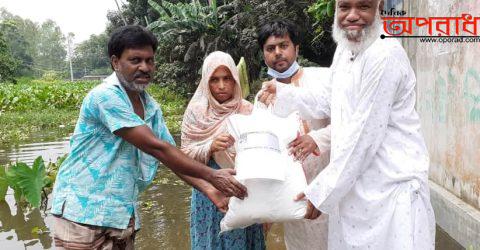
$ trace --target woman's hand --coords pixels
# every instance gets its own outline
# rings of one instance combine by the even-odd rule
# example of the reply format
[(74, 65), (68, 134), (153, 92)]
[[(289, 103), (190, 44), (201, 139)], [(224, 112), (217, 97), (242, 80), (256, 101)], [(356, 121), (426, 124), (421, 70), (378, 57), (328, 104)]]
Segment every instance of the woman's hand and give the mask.
[(224, 151), (235, 143), (235, 139), (229, 134), (224, 133), (226, 134), (221, 134), (216, 137), (213, 141), (210, 147), (210, 152), (212, 153), (220, 151)]
[(260, 90), (258, 102), (259, 101), (263, 103), (268, 106), (268, 105), (273, 104), (274, 101), (276, 96), (276, 89), (275, 80), (270, 80), (272, 81), (264, 82), (262, 85), (262, 89)]
[(220, 212), (225, 213), (228, 211), (228, 207), (229, 201), (230, 198), (226, 196), (221, 192), (215, 188), (212, 187), (207, 190), (206, 190), (205, 194), (212, 202), (217, 208)]

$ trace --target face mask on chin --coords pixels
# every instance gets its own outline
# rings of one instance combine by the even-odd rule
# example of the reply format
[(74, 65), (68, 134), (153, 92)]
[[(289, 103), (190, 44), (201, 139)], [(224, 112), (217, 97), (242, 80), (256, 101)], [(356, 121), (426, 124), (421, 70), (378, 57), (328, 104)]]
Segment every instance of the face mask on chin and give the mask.
[(269, 67), (268, 66), (268, 70), (267, 74), (276, 79), (284, 79), (288, 78), (292, 76), (297, 72), (300, 67), (298, 63), (295, 61), (287, 70), (283, 72), (279, 72)]

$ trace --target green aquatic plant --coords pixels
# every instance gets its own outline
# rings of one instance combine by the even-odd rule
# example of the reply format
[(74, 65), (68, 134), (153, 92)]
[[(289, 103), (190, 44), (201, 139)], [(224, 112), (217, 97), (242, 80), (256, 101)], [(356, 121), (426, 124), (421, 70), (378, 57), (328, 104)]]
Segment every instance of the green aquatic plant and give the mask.
[(6, 178), (5, 167), (5, 166), (0, 165), (0, 201), (4, 201), (5, 199), (6, 194), (8, 189), (8, 183)]
[(66, 156), (61, 157), (54, 163), (49, 163), (46, 167), (42, 157), (37, 157), (31, 167), (26, 164), (27, 163), (18, 162), (7, 167), (3, 166), (0, 166), (0, 201), (4, 200), (9, 187), (13, 190), (15, 199), (17, 203), (25, 201), (33, 207), (40, 207), (42, 200), (47, 198), (47, 191), (49, 192), (53, 186), (59, 166), (60, 166), (66, 157)]
[(47, 188), (49, 192), (53, 187), (58, 171), (60, 167), (66, 158), (67, 158), (68, 154), (66, 154), (58, 158), (56, 162), (52, 162), (48, 163), (47, 168), (46, 175), (46, 179), (45, 188)]
[[(16, 145), (33, 137), (47, 133), (61, 137), (65, 137), (72, 133), (75, 126), (82, 101), (85, 96), (99, 81), (70, 82), (54, 81), (48, 81), (28, 79), (21, 79), (18, 84), (0, 84), (0, 127), (0, 145)], [(180, 126), (182, 117), (188, 100), (170, 87), (154, 84), (147, 90), (161, 106), (168, 127), (171, 133), (176, 134), (180, 132)]]
[(43, 189), (47, 183), (47, 179), (46, 174), (45, 165), (42, 157), (38, 157), (30, 168), (26, 163), (19, 162), (9, 167), (6, 171), (7, 182), (8, 182), (10, 187), (14, 190), (14, 195), (17, 201), (24, 199), (31, 205), (34, 207), (39, 207), (43, 198), (41, 197)]
[(18, 84), (0, 84), (0, 112), (17, 111), (22, 112), (32, 110), (59, 109), (72, 110), (78, 110), (84, 97), (88, 92), (92, 88), (100, 82), (98, 81), (69, 82), (55, 81), (33, 80), (27, 83), (23, 82)]

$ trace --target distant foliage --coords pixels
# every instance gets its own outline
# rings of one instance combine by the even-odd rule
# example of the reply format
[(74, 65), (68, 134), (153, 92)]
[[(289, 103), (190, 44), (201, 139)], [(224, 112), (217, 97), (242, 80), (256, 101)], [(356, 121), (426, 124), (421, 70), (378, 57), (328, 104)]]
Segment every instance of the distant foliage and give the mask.
[(111, 74), (112, 70), (110, 66), (110, 62), (107, 51), (108, 35), (105, 33), (97, 35), (91, 35), (89, 39), (78, 44), (75, 48), (73, 55), (73, 70), (74, 78), (80, 78), (86, 75), (106, 75)]
[(175, 91), (183, 96), (187, 96), (192, 95), (196, 85), (195, 80), (196, 82), (197, 72), (192, 72), (191, 65), (186, 64), (182, 61), (166, 62), (162, 62), (161, 58), (157, 64), (157, 68), (155, 72), (155, 81), (159, 83), (160, 86), (168, 87), (175, 90)]
[(67, 68), (66, 57), (66, 51), (65, 36), (58, 25), (53, 20), (47, 20), (42, 23), (38, 23), (9, 13), (6, 9), (0, 7), (0, 32), (3, 36), (5, 40), (13, 58), (17, 61), (19, 66), (15, 69), (15, 77), (26, 76), (31, 76), (40, 77), (47, 71), (65, 72)]
[(66, 72), (62, 72), (54, 71), (48, 70), (50, 71), (45, 71), (42, 75), (40, 79), (41, 81), (50, 82), (59, 81), (64, 79), (68, 77)]
[(27, 19), (24, 19), (18, 16), (15, 16), (8, 12), (4, 9), (0, 8), (0, 33), (2, 33), (7, 43), (7, 45), (14, 59), (19, 61), (19, 67), (16, 68), (15, 72), (15, 76), (33, 76), (34, 58), (37, 53), (36, 43), (37, 45), (38, 33), (37, 24)]
[(0, 35), (0, 83), (3, 82), (11, 82), (15, 83), (14, 75), (16, 70), (19, 65), (19, 61), (14, 58), (13, 57), (1, 32)]

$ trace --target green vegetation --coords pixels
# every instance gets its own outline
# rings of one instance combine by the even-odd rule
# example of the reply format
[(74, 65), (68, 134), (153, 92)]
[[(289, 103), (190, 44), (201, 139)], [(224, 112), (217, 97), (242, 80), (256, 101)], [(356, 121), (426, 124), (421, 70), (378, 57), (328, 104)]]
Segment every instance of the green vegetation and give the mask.
[(320, 20), (333, 17), (335, 12), (335, 0), (317, 0), (316, 3), (315, 3), (308, 8), (308, 12), (313, 15), (314, 15), (315, 19)]
[[(6, 145), (23, 141), (40, 133), (44, 136), (48, 136), (49, 132), (58, 136), (67, 136), (72, 133), (77, 119), (80, 106), (83, 99), (90, 89), (99, 83), (99, 81), (84, 81), (74, 82), (56, 81), (34, 80), (26, 78), (21, 78), (18, 84), (0, 84), (0, 122), (2, 125), (0, 128), (0, 143)], [(157, 101), (161, 105), (167, 124), (172, 134), (179, 133), (180, 125), (183, 113), (186, 103), (186, 99), (166, 87), (161, 87), (157, 85), (152, 85), (148, 91)]]
[[(280, 17), (292, 20), (299, 25), (303, 40), (300, 53), (306, 60), (325, 66), (330, 64), (336, 47), (330, 36), (335, 0), (317, 0), (301, 1), (279, 0), (260, 1), (254, 0), (196, 0), (192, 1), (180, 0), (126, 0), (120, 11), (112, 11), (107, 16), (109, 22), (105, 31), (98, 35), (92, 35), (89, 39), (74, 46), (72, 55), (73, 76), (77, 79), (87, 75), (104, 75), (111, 71), (107, 51), (108, 37), (114, 29), (124, 25), (124, 20), (129, 24), (138, 24), (149, 27), (159, 39), (159, 47), (156, 54), (157, 70), (155, 81), (165, 86), (169, 86), (185, 97), (190, 97), (193, 92), (200, 77), (199, 72), (205, 56), (216, 50), (228, 51), (237, 63), (243, 56), (248, 66), (247, 78), (254, 82), (264, 77), (265, 66), (256, 39), (256, 30), (261, 23)], [(0, 8), (0, 33), (4, 38), (7, 46), (3, 50), (6, 57), (0, 59), (0, 72), (7, 57), (12, 59), (12, 63), (5, 63), (3, 68), (15, 77), (27, 76), (46, 77), (56, 74), (61, 80), (69, 77), (68, 64), (66, 60), (67, 42), (74, 34), (62, 34), (57, 24), (50, 19), (40, 24), (10, 13), (5, 9)]]
[(313, 42), (324, 39), (330, 35), (327, 32), (333, 22), (333, 19), (335, 11), (335, 0), (318, 0), (308, 8), (307, 11), (316, 21), (312, 26), (314, 28), (314, 32), (315, 36), (312, 41)]
[(27, 141), (31, 138), (36, 138), (37, 141), (49, 140), (55, 140), (61, 137), (65, 137), (73, 132), (78, 115), (78, 111), (52, 109), (48, 109), (43, 111), (38, 111), (36, 110), (21, 112), (16, 111), (12, 112), (7, 112), (0, 114), (0, 136), (0, 142), (3, 146), (12, 145)]
[(73, 54), (73, 58), (72, 62), (73, 66), (73, 72), (74, 78), (80, 78), (86, 75), (107, 75), (111, 72), (110, 63), (107, 50), (108, 36), (106, 33), (102, 33), (98, 35), (91, 35), (89, 39), (80, 43), (76, 46)]
[(90, 89), (98, 83), (94, 82), (75, 82), (75, 83), (56, 81), (34, 80), (26, 78), (22, 78), (18, 80), (18, 84), (0, 84), (0, 122), (2, 126), (0, 129), (0, 141), (6, 145), (12, 144), (14, 142), (20, 142), (41, 132), (44, 135), (51, 131), (60, 136), (66, 136), (72, 132), (78, 115), (78, 111), (83, 98)]
[[(242, 56), (248, 66), (247, 76), (250, 81), (255, 82), (265, 76), (265, 67), (260, 49), (257, 43), (256, 36), (258, 25), (277, 18), (287, 18), (298, 24), (303, 38), (300, 54), (306, 59), (317, 63), (323, 66), (328, 66), (331, 62), (335, 48), (335, 44), (329, 35), (332, 18), (327, 16), (320, 22), (315, 18), (326, 13), (313, 14), (306, 11), (317, 1), (296, 1), (282, 0), (258, 1), (254, 0), (206, 1), (201, 0), (187, 1), (127, 0), (128, 4), (124, 9), (123, 14), (126, 19), (135, 23), (146, 24), (159, 39), (159, 47), (156, 54), (157, 62), (157, 72), (154, 79), (158, 82), (172, 87), (177, 91), (188, 97), (193, 93), (200, 76), (200, 71), (204, 58), (210, 53), (216, 50), (224, 51), (230, 54), (238, 64)], [(111, 22), (110, 30), (121, 23), (116, 18), (108, 18)], [(334, 4), (327, 4), (331, 10)], [(138, 13), (137, 17), (131, 14)]]
[(244, 58), (242, 57), (239, 62), (237, 66), (239, 74), (239, 78), (240, 84), (242, 91), (242, 97), (246, 98), (247, 97), (249, 96), (250, 92), (250, 84), (248, 76), (248, 71), (246, 63)]
[(181, 123), (186, 106), (188, 100), (180, 94), (168, 87), (164, 87), (157, 85), (153, 85), (147, 90), (152, 96), (160, 105), (168, 128), (171, 134), (180, 134), (181, 127)]
[[(80, 106), (83, 99), (90, 89), (97, 85), (99, 81), (78, 82), (50, 81), (21, 78), (18, 84), (0, 84), (0, 135), (1, 144), (8, 145), (17, 143), (39, 134), (46, 137), (50, 132), (56, 136), (66, 136), (72, 133), (77, 119)], [(41, 157), (35, 160), (32, 166), (19, 162), (6, 166), (0, 166), (0, 201), (4, 199), (9, 186), (14, 192), (15, 200), (20, 204), (26, 203), (33, 207), (39, 207), (46, 198), (52, 187), (59, 167), (65, 158), (60, 158), (57, 162), (46, 165)], [(181, 120), (187, 100), (166, 87), (161, 87), (153, 84), (148, 90), (161, 106), (169, 128), (172, 133), (179, 133)]]
[(21, 79), (18, 84), (4, 84), (0, 85), (0, 113), (11, 111), (22, 112), (31, 110), (40, 111), (52, 109), (77, 110), (80, 106), (84, 96), (92, 88), (99, 82), (74, 82), (35, 80)]
[(14, 78), (13, 78), (15, 71), (18, 66), (18, 62), (11, 54), (7, 44), (4, 37), (2, 33), (0, 31), (0, 81), (8, 81), (15, 82)]
[[(32, 166), (28, 166), (26, 163), (20, 162), (7, 166), (0, 166), (0, 201), (4, 201), (9, 186), (14, 192), (14, 196), (17, 203), (21, 203), (26, 202), (33, 207), (40, 207), (42, 200), (47, 198), (48, 193), (50, 193), (54, 183), (58, 169), (65, 157), (59, 158), (56, 163), (49, 163), (46, 167), (42, 157), (37, 157)], [(44, 194), (42, 199), (42, 193)]]
[[(235, 33), (227, 24), (232, 17), (232, 13), (226, 13), (223, 8), (219, 10), (215, 1), (209, 1), (211, 4), (204, 4), (199, 1), (194, 1), (183, 3), (172, 3), (168, 1), (162, 1), (158, 3), (152, 0), (147, 1), (152, 9), (159, 14), (159, 18), (151, 22), (147, 27), (156, 35), (159, 40), (158, 59), (159, 69), (166, 70), (180, 71), (176, 79), (169, 77), (172, 73), (158, 71), (156, 78), (163, 82), (171, 84), (178, 90), (183, 92), (183, 94), (193, 93), (196, 87), (196, 81), (199, 75), (198, 72), (203, 62), (203, 58), (207, 56), (210, 52), (217, 50), (227, 50), (227, 47), (232, 45), (231, 41)], [(167, 57), (173, 59), (168, 61)]]
[(0, 7), (0, 34), (2, 34), (7, 44), (11, 56), (18, 62), (14, 70), (14, 77), (29, 76), (41, 77), (47, 71), (52, 71), (63, 74), (67, 72), (67, 64), (65, 60), (67, 55), (66, 42), (66, 37), (62, 32), (59, 26), (53, 20), (47, 20), (42, 23), (38, 23), (9, 13), (6, 9)]

